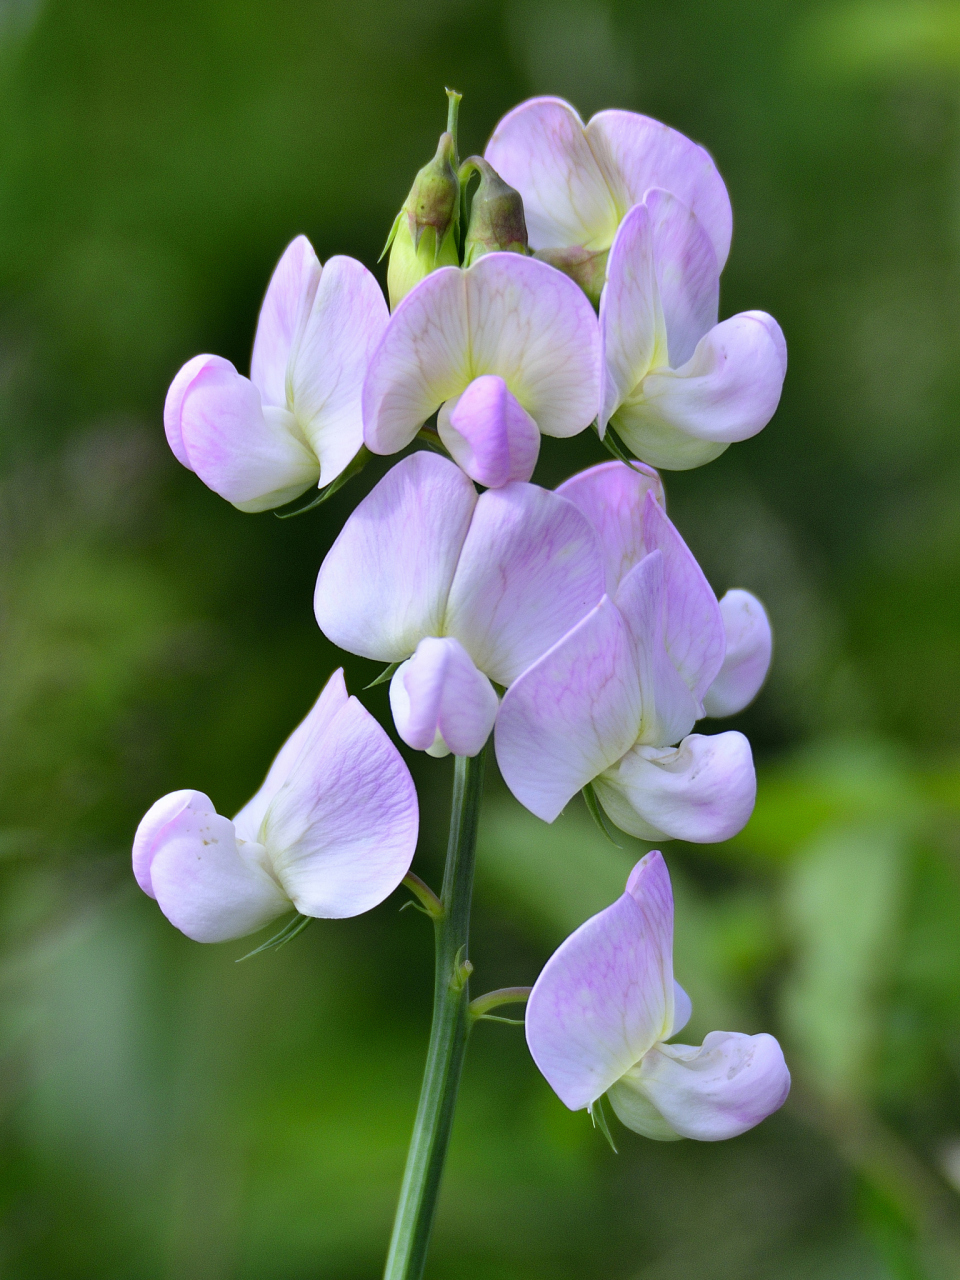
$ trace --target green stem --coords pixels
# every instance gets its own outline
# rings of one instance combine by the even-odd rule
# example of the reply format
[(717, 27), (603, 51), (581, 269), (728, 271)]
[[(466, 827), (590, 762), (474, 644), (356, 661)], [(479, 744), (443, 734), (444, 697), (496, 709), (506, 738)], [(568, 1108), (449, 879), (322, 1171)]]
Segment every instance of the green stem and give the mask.
[(441, 898), (443, 913), (434, 921), (436, 946), (434, 1009), (426, 1067), (383, 1280), (421, 1280), (451, 1131), (468, 1032), (470, 1028), (468, 981), (471, 968), (467, 955), (476, 840), (484, 772), (484, 753), (474, 758), (456, 757), (450, 829)]

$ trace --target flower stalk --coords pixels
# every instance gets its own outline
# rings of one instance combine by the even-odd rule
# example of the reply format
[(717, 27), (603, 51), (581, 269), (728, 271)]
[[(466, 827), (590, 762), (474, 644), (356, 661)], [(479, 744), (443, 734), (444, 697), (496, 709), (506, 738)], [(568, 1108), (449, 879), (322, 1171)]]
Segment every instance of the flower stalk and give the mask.
[(433, 1017), (425, 1071), (383, 1280), (421, 1280), (450, 1136), (466, 1043), (472, 1020), (469, 1015), (469, 924), (474, 872), (476, 841), (484, 773), (484, 752), (474, 757), (456, 757), (451, 817), (444, 877), (441, 893), (442, 913), (434, 918), (436, 951)]

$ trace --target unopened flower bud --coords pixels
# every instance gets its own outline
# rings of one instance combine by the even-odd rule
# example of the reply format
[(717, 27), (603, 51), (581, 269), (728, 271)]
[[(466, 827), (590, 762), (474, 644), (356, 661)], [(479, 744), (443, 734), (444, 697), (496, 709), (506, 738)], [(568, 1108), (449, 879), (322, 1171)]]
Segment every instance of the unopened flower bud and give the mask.
[(534, 256), (565, 273), (580, 286), (597, 308), (605, 280), (606, 267), (609, 249), (589, 250), (579, 246), (562, 248), (553, 248), (537, 250)]
[(387, 244), (390, 254), (387, 280), (391, 309), (395, 309), (404, 296), (429, 273), (441, 266), (459, 264), (456, 236), (459, 218), (459, 183), (456, 170), (456, 152), (454, 138), (449, 131), (441, 136), (435, 157), (419, 171), (408, 196), (393, 226)]
[(528, 253), (528, 239), (521, 194), (506, 183), (486, 160), (480, 157), (470, 157), (460, 168), (461, 181), (467, 182), (473, 173), (478, 173), (480, 181), (472, 201), (469, 221), (464, 246), (464, 266), (468, 267), (477, 259), (485, 254), (498, 251)]

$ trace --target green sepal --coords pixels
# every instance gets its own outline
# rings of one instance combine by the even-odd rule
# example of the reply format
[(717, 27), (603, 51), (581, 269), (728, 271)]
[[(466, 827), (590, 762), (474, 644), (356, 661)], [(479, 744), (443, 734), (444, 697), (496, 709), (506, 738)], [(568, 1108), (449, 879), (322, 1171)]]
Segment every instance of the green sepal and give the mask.
[(265, 951), (278, 949), (290, 941), (305, 929), (312, 921), (314, 917), (298, 914), (275, 935), (269, 940), (237, 960), (236, 964), (242, 962)]
[(291, 511), (275, 511), (274, 515), (279, 519), (287, 519), (304, 514), (321, 505), (331, 497), (351, 479), (362, 471), (371, 455), (364, 445), (362, 446), (354, 458), (335, 480), (320, 490), (318, 494), (303, 506)]
[(367, 685), (363, 687), (363, 691), (373, 688), (389, 681), (401, 664), (400, 662), (395, 662), (390, 664), (372, 681)]
[(603, 1105), (602, 1097), (595, 1100), (588, 1108), (588, 1113), (595, 1128), (601, 1132), (609, 1144), (614, 1154), (619, 1154), (613, 1140)]
[(606, 819), (598, 800), (592, 782), (588, 782), (581, 791), (587, 808), (596, 825), (607, 841), (618, 849), (624, 848), (613, 837), (608, 828)]

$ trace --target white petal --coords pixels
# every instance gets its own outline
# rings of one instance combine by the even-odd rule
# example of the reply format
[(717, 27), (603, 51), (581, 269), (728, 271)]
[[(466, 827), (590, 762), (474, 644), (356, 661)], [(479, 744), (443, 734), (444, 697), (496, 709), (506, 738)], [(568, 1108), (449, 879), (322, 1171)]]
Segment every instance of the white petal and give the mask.
[(291, 909), (291, 901), (264, 867), (264, 850), (258, 845), (238, 843), (233, 823), (217, 814), (210, 800), (200, 792), (191, 792), (191, 802), (166, 824), (156, 845), (150, 869), (153, 890), (161, 910), (176, 927), (197, 942), (220, 942), (248, 935)]
[(269, 807), (263, 821), (264, 844), (278, 879), (301, 914), (329, 918), (346, 918), (372, 909), (395, 889), (409, 868), (417, 841), (418, 813), (416, 794), (410, 772), (384, 730), (354, 697), (350, 698), (303, 752)]
[(166, 437), (171, 450), (179, 462), (189, 469), (193, 469), (182, 438), (181, 417), (183, 397), (196, 375), (210, 362), (219, 359), (206, 353), (191, 358), (177, 373), (168, 390), (164, 407), (164, 425)]
[(292, 408), (305, 435), (320, 461), (320, 482), (323, 486), (333, 481), (356, 455), (363, 443), (361, 392), (370, 360), (390, 318), (383, 295), (373, 275), (362, 264), (351, 258), (339, 256), (329, 259), (323, 269), (313, 302), (292, 360), (289, 379), (292, 393)]
[(132, 863), (134, 875), (140, 888), (150, 896), (155, 898), (150, 872), (150, 867), (163, 832), (167, 825), (181, 813), (198, 793), (187, 788), (168, 794), (153, 804), (139, 824), (134, 839), (132, 853)]
[(772, 633), (768, 617), (762, 603), (750, 593), (741, 589), (731, 589), (719, 603), (726, 634), (726, 655), (719, 673), (704, 697), (704, 710), (707, 715), (717, 717), (733, 715), (746, 707), (757, 695), (767, 675), (772, 655)]
[(348, 701), (348, 697), (342, 668), (333, 673), (309, 713), (284, 743), (273, 762), (261, 787), (233, 819), (239, 839), (262, 843), (263, 837), (261, 826), (269, 804), (287, 779), (301, 755), (311, 750), (326, 731), (333, 718)]
[(606, 597), (589, 615), (508, 689), (498, 715), (495, 733), (497, 761), (505, 782), (518, 801), (540, 818), (551, 823), (579, 790), (625, 754), (637, 739), (642, 713), (641, 693), (632, 643), (624, 620), (610, 599)]
[(730, 442), (745, 440), (760, 431), (776, 411), (786, 370), (786, 346), (778, 324), (762, 312), (745, 312), (720, 323), (702, 338), (689, 362), (675, 370), (663, 369), (648, 373), (637, 393), (614, 414), (614, 426), (632, 450), (654, 466), (680, 470), (698, 466), (719, 455)]
[(402, 661), (412, 654), (423, 636), (444, 634), (442, 623), (450, 586), (478, 498), (472, 483), (455, 463), (423, 450), (401, 460), (354, 510), (320, 568), (315, 595), (315, 610), (318, 623), (327, 637), (344, 650), (385, 662)]
[(503, 179), (521, 193), (530, 244), (533, 249), (558, 248), (577, 245), (592, 249), (609, 247), (623, 211), (610, 184), (620, 191), (616, 174), (605, 173), (588, 141), (581, 118), (569, 104), (559, 98), (541, 97), (526, 101), (506, 115), (497, 126), (485, 150), (485, 157)]
[(460, 756), (475, 756), (482, 750), (492, 730), (498, 707), (498, 698), (488, 678), (477, 670), (466, 651), (455, 638), (430, 638), (421, 641), (414, 656), (398, 668), (391, 681), (390, 698), (397, 731), (406, 744), (436, 755), (439, 747)]
[[(733, 1138), (753, 1127), (784, 1104), (790, 1088), (790, 1075), (777, 1040), (766, 1034), (750, 1036), (739, 1033), (713, 1032), (706, 1037), (701, 1047), (658, 1044), (610, 1090), (610, 1099), (619, 1117), (629, 1127), (650, 1137), (687, 1137), (707, 1142)], [(671, 1134), (652, 1133), (648, 1127), (651, 1106), (670, 1130)]]
[(509, 685), (597, 604), (603, 594), (603, 567), (597, 538), (585, 517), (568, 501), (534, 485), (516, 482), (485, 493), (479, 498), (453, 580), (442, 633), (457, 636), (479, 669), (501, 685)]
[(573, 1111), (588, 1106), (620, 1078), (664, 1035), (674, 1021), (672, 959), (673, 903), (669, 877), (659, 851), (648, 854), (632, 872), (626, 892), (614, 904), (593, 917), (568, 937), (546, 964), (531, 993), (525, 1016), (527, 1042), (535, 1062), (561, 1100)]
[(264, 404), (288, 408), (288, 375), (290, 359), (306, 323), (321, 277), (321, 265), (307, 237), (300, 235), (286, 248), (270, 280), (260, 312), (251, 361), (251, 380), (260, 392)]
[(636, 746), (618, 765), (596, 780), (595, 787), (600, 802), (616, 824), (630, 834), (646, 839), (674, 838), (697, 843), (716, 843), (730, 838), (741, 830), (751, 815), (756, 797), (756, 781), (749, 741), (741, 734), (731, 731), (710, 737), (692, 733), (675, 748)]

